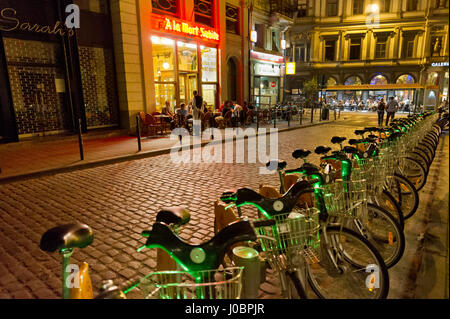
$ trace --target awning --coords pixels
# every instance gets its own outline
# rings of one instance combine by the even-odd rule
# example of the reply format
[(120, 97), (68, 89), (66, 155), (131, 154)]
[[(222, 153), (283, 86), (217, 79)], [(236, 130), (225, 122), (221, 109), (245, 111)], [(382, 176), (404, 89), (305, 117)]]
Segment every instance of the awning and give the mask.
[(415, 83), (413, 84), (396, 84), (374, 85), (367, 84), (355, 85), (339, 85), (329, 86), (325, 89), (328, 91), (346, 90), (346, 91), (350, 90), (354, 90), (358, 91), (367, 90), (371, 91), (380, 90), (411, 90), (424, 88), (425, 87), (419, 84)]

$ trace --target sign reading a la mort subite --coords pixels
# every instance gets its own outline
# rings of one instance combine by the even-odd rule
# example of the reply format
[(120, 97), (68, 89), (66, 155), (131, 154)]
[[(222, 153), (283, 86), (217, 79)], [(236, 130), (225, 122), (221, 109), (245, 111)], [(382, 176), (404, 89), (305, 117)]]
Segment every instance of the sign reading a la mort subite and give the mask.
[(187, 22), (180, 22), (169, 18), (165, 18), (161, 23), (159, 27), (165, 31), (170, 31), (198, 37), (203, 38), (209, 40), (214, 40), (219, 41), (219, 34), (212, 29), (207, 28), (200, 26), (193, 25)]

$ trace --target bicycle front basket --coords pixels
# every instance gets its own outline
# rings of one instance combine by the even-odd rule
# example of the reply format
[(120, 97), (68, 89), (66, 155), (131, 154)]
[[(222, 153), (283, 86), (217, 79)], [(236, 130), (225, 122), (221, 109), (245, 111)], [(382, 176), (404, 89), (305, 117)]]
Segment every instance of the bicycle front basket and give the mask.
[(150, 299), (239, 299), (241, 294), (242, 286), (242, 275), (243, 267), (228, 267), (230, 268), (203, 271), (195, 272), (195, 278), (185, 271), (171, 271), (155, 272), (148, 275), (141, 280), (137, 287), (140, 292), (141, 298)]

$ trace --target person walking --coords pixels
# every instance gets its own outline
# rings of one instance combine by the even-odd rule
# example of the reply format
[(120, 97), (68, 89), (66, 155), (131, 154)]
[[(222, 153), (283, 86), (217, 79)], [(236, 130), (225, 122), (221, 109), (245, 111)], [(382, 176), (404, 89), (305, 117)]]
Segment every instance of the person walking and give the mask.
[(383, 123), (384, 114), (386, 106), (386, 105), (383, 98), (382, 97), (378, 104), (377, 110), (378, 114), (378, 126), (381, 127)]
[(387, 106), (387, 113), (385, 125), (388, 126), (390, 120), (393, 120), (395, 116), (396, 111), (397, 111), (399, 106), (397, 101), (395, 101), (394, 97), (390, 97)]

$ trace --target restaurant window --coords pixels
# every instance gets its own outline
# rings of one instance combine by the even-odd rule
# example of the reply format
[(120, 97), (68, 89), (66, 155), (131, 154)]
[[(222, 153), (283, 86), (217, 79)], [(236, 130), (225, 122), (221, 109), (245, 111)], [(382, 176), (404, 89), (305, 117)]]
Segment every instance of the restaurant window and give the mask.
[(338, 0), (327, 0), (326, 7), (327, 16), (329, 17), (333, 16), (337, 16), (338, 12)]
[(192, 72), (196, 72), (198, 69), (197, 45), (198, 44), (192, 43), (186, 43), (181, 41), (177, 41), (178, 57), (178, 66), (180, 71)]
[(418, 7), (418, 0), (407, 0), (407, 11), (417, 11)]
[(325, 43), (325, 61), (335, 61), (336, 45), (336, 40), (326, 40)]
[(178, 14), (178, 9), (177, 11), (178, 4), (178, 0), (152, 0), (152, 8), (153, 12), (163, 14), (167, 14), (175, 16), (179, 15)]
[(349, 59), (352, 60), (360, 60), (361, 58), (361, 38), (354, 38), (350, 39), (350, 54)]
[(375, 58), (378, 59), (385, 59), (386, 57), (387, 39), (388, 38), (378, 38), (376, 42), (375, 53)]
[(152, 43), (153, 61), (155, 85), (156, 109), (160, 112), (166, 101), (170, 102), (172, 109), (176, 106), (175, 74), (175, 41), (171, 39), (154, 36), (151, 37)]
[(363, 10), (364, 0), (354, 0), (353, 3), (353, 15), (359, 15), (363, 14)]
[(227, 32), (236, 34), (240, 34), (239, 21), (239, 8), (226, 4), (226, 28)]
[(214, 24), (213, 18), (214, 16), (214, 0), (194, 0), (194, 8), (195, 22), (207, 25), (212, 27)]
[(216, 107), (217, 85), (217, 74), (218, 70), (217, 65), (217, 49), (215, 48), (200, 46), (201, 53), (202, 73), (202, 96), (208, 107), (214, 110)]
[(298, 0), (298, 12), (297, 17), (306, 17), (307, 15), (308, 5), (307, 0)]

